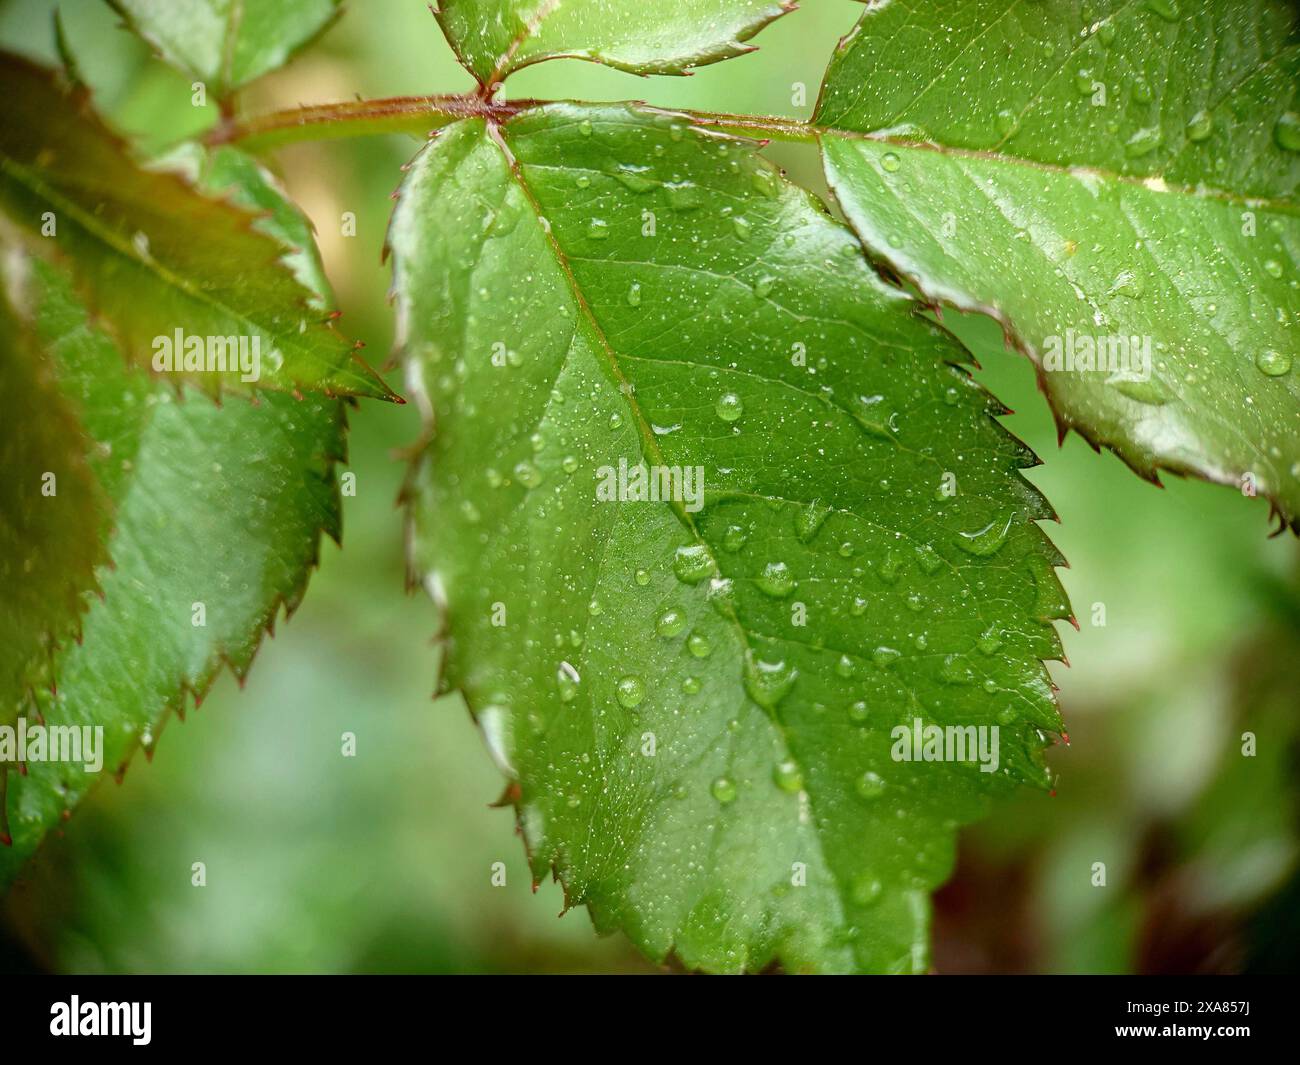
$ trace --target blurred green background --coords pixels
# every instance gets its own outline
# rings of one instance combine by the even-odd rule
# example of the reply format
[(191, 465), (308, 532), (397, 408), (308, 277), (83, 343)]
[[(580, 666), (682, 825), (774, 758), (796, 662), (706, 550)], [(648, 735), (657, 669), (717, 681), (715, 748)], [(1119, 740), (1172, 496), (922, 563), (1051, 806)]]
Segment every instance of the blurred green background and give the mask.
[[(400, 449), (418, 436), (415, 410), (367, 403), (352, 413), (351, 458), (358, 494), (345, 500), (344, 551), (328, 545), (303, 607), (262, 649), (243, 692), (228, 675), (186, 722), (171, 721), (152, 764), (138, 758), (121, 785), (106, 781), (47, 846), (0, 907), (0, 972), (654, 971), (622, 938), (597, 939), (583, 910), (560, 917), (562, 894), (552, 883), (533, 893), (511, 812), (490, 807), (503, 785), (460, 701), (432, 700), (434, 612), (422, 595), (404, 595)], [(934, 960), (938, 972), (1087, 972), (1294, 971), (1300, 950), (1300, 695), (1300, 570), (1294, 537), (1268, 538), (1267, 504), (1218, 487), (1171, 478), (1161, 491), (1071, 436), (1062, 449), (1027, 360), (1007, 351), (991, 322), (947, 317), (983, 363), (978, 378), (1017, 411), (1004, 422), (1046, 461), (1030, 474), (1061, 514), (1050, 532), (1073, 566), (1062, 574), (1082, 628), (1063, 632), (1070, 668), (1053, 664), (1071, 742), (1049, 753), (1058, 793), (1024, 793), (963, 835), (957, 872), (936, 900)], [(510, 97), (643, 99), (659, 105), (808, 116), (829, 54), (862, 9), (850, 0), (813, 0), (757, 37), (760, 51), (680, 78), (642, 79), (575, 60), (537, 64), (510, 81)], [(347, 332), (366, 341), (372, 363), (383, 363), (393, 338), (381, 252), (391, 195), (419, 141), (391, 137), (286, 147), (270, 160), (315, 224)], [(423, 0), (353, 0), (342, 18), (298, 60), (242, 95), (243, 113), (352, 98), (470, 89)], [(66, 36), (102, 111), (149, 153), (211, 124), (214, 112), (191, 107), (189, 82), (151, 57), (101, 0), (61, 0)], [(0, 0), (0, 43), (53, 63), (52, 0)], [(769, 150), (796, 180), (822, 192), (815, 158), (802, 146)], [(340, 758), (340, 733), (356, 733), (358, 757)], [(193, 862), (207, 864), (207, 887), (191, 887)], [(342, 212), (356, 213), (356, 237), (340, 235)], [(490, 886), (492, 863), (508, 867), (506, 887)], [(1256, 735), (1256, 756), (1242, 756), (1242, 733)], [(1093, 886), (1095, 862), (1106, 863), (1106, 887)]]

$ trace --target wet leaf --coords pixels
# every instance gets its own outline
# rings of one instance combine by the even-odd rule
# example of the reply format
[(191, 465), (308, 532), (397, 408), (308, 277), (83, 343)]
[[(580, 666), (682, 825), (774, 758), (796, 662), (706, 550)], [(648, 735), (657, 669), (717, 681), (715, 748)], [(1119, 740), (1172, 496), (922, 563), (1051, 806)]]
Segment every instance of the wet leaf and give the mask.
[(1159, 468), (1199, 476), (1269, 498), (1288, 523), (1300, 516), (1300, 209), (1295, 198), (1300, 177), (1300, 44), (1295, 6), (1282, 0), (1163, 0), (1149, 3), (1091, 2), (1069, 15), (1059, 5), (993, 0), (959, 0), (950, 4), (896, 3), (869, 8), (831, 62), (817, 116), (829, 179), (844, 210), (871, 252), (936, 301), (996, 315), (1035, 363), (1060, 425), (1116, 451), (1135, 471), (1154, 479)]
[[(89, 469), (114, 508), (114, 529), (107, 546), (112, 565), (97, 572), (102, 597), (89, 599), (80, 642), (64, 644), (54, 658), (57, 692), (38, 691), (27, 724), (103, 728), (101, 772), (87, 772), (83, 762), (29, 760), (25, 777), (0, 767), (8, 786), (4, 808), (13, 844), (0, 848), (0, 885), (10, 881), (41, 840), (102, 776), (123, 770), (138, 747), (150, 752), (172, 711), (183, 712), (189, 697), (201, 698), (224, 663), (243, 677), (267, 629), (299, 603), (317, 556), (321, 531), (338, 540), (340, 512), (334, 465), (344, 457), (344, 414), (339, 400), (268, 393), (252, 401), (234, 396), (218, 407), (190, 389), (180, 391), (125, 364), (115, 342), (91, 322), (64, 270), (35, 258), (14, 276), (15, 257), (10, 255), (8, 284), (20, 286), (64, 402), (79, 414), (81, 434), (90, 441)], [(319, 273), (304, 218), (284, 204), (275, 205), (270, 178), (230, 148), (207, 160), (190, 150), (188, 163), (206, 182), (245, 204), (270, 207), (264, 227), (287, 247), (301, 277)], [(24, 484), (51, 460), (32, 454), (13, 473)], [(45, 415), (28, 409), (21, 414), (18, 431), (32, 433)], [(18, 624), (5, 600), (5, 631)]]
[(326, 28), (339, 14), (341, 0), (108, 0), (132, 30), (147, 41), (163, 59), (202, 82), (219, 100), (243, 85), (284, 65), (294, 54)]
[[(979, 816), (989, 795), (1023, 780), (1042, 785), (1044, 732), (1061, 726), (1043, 661), (1061, 650), (1051, 621), (1069, 614), (1053, 568), (1060, 558), (1035, 523), (1052, 512), (1019, 471), (1036, 460), (993, 419), (1004, 409), (960, 368), (964, 349), (871, 271), (852, 235), (758, 155), (754, 143), (703, 132), (676, 116), (623, 106), (555, 105), (523, 112), (499, 129), (474, 119), (447, 128), (411, 165), (391, 225), (395, 291), (409, 380), (431, 428), (410, 479), (412, 568), (445, 608), (445, 686), (462, 689), (509, 784), (536, 878), (554, 867), (572, 904), (587, 903), (600, 930), (623, 929), (646, 954), (709, 970), (917, 971), (927, 968), (928, 893), (950, 873), (955, 826)], [(987, 743), (1000, 736), (995, 772), (972, 761), (904, 761), (892, 755), (912, 726), (980, 726)], [(655, 499), (638, 499), (637, 468), (655, 479)]]
[(37, 341), (4, 297), (0, 297), (0, 498), (0, 585), (4, 590), (4, 607), (0, 614), (0, 647), (5, 648), (0, 676), (0, 726), (11, 725), (33, 687), (49, 687), (54, 648), (79, 633), (85, 593), (96, 590), (95, 567), (106, 560), (102, 539), (109, 526), (108, 504), (87, 463), (88, 444), (72, 406), (58, 388)]
[[(391, 398), (392, 394), (332, 324), (315, 295), (285, 266), (285, 246), (267, 232), (269, 223), (243, 208), (197, 191), (177, 173), (141, 168), (88, 108), (83, 92), (65, 93), (51, 73), (15, 56), (0, 53), (0, 83), (10, 104), (0, 135), (0, 210), (29, 236), (30, 247), (68, 262), (84, 296), (115, 334), (129, 362), (149, 368), (160, 355), (176, 360), (163, 370), (172, 381), (188, 380), (208, 392), (271, 389)], [(178, 372), (179, 356), (189, 357), (193, 344), (203, 357)]]
[(493, 85), (517, 69), (545, 59), (566, 56), (592, 60), (637, 74), (682, 74), (694, 67), (737, 56), (753, 49), (744, 43), (769, 23), (794, 8), (787, 0), (675, 0), (670, 4), (656, 4), (635, 0), (440, 0), (436, 17), (461, 61), (482, 85)]

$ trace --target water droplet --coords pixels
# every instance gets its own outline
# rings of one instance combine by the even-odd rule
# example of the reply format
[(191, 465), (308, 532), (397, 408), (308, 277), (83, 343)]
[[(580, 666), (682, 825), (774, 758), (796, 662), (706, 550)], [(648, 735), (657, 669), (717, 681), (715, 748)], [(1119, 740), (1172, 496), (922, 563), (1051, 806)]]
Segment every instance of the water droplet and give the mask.
[(765, 298), (770, 295), (775, 285), (776, 279), (769, 275), (764, 275), (758, 279), (754, 286), (753, 291), (758, 298)]
[(640, 306), (642, 299), (642, 292), (640, 283), (633, 283), (629, 288), (627, 295), (627, 301), (630, 306), (635, 307)]
[(1145, 379), (1137, 378), (1116, 378), (1107, 382), (1123, 395), (1138, 402), (1154, 406), (1161, 406), (1170, 401), (1170, 395), (1161, 382), (1154, 378)]
[(630, 164), (620, 164), (615, 175), (618, 181), (631, 191), (635, 193), (644, 193), (656, 187), (658, 183), (654, 180), (643, 175), (651, 168), (647, 166), (634, 166)]
[(613, 430), (620, 428), (623, 422), (622, 416), (617, 412), (613, 412), (610, 416), (608, 424), (610, 429)]
[(978, 638), (977, 646), (982, 654), (991, 655), (997, 652), (1002, 645), (1002, 637), (996, 628), (990, 627)]
[(582, 119), (578, 125), (579, 131), (583, 137), (590, 136), (592, 133), (592, 125), (590, 121), (586, 119)]
[(859, 906), (872, 906), (882, 894), (883, 888), (879, 880), (868, 874), (861, 874), (853, 880), (851, 888), (853, 901)]
[(689, 584), (697, 584), (714, 572), (714, 560), (704, 545), (699, 544), (681, 546), (676, 551), (673, 565), (675, 573), (679, 580)]
[(748, 535), (746, 529), (738, 525), (731, 525), (725, 531), (723, 537), (723, 546), (725, 550), (734, 553), (740, 551), (747, 541)]
[(517, 480), (527, 488), (536, 488), (542, 481), (542, 476), (540, 472), (531, 462), (522, 461), (514, 467), (514, 473)]
[(701, 206), (702, 200), (697, 186), (690, 182), (666, 183), (664, 187), (668, 200), (670, 209), (681, 212), (689, 211), (697, 209)]
[(699, 678), (694, 676), (689, 676), (683, 679), (681, 687), (684, 693), (690, 695), (698, 694), (702, 687), (702, 684)]
[(720, 419), (729, 423), (737, 421), (743, 416), (744, 410), (743, 401), (739, 395), (733, 392), (727, 392), (720, 396), (715, 405), (715, 412)]
[(1175, 0), (1146, 0), (1146, 8), (1166, 22), (1173, 23), (1177, 21), (1179, 14)]
[(851, 678), (856, 671), (856, 665), (853, 659), (845, 653), (838, 660), (836, 666), (836, 671), (839, 676), (843, 678)]
[(1283, 376), (1290, 371), (1292, 364), (1292, 359), (1289, 354), (1269, 349), (1265, 349), (1260, 351), (1256, 358), (1256, 367), (1267, 376), (1276, 377)]
[(772, 662), (751, 657), (746, 660), (744, 680), (746, 691), (755, 702), (767, 709), (773, 709), (790, 690), (797, 679), (797, 671), (782, 661)]
[(1019, 116), (1012, 109), (1004, 109), (998, 112), (996, 122), (999, 133), (1005, 138), (1011, 137), (1018, 131), (1020, 124)]
[(1133, 91), (1134, 99), (1141, 103), (1149, 103), (1153, 98), (1153, 91), (1149, 83), (1143, 77), (1139, 77), (1134, 81)]
[(603, 240), (607, 238), (609, 234), (609, 227), (607, 222), (602, 219), (593, 218), (589, 222), (587, 230), (588, 237), (598, 240)]
[(881, 165), (884, 170), (891, 173), (898, 171), (901, 165), (900, 157), (895, 153), (891, 151), (884, 154), (881, 159)]
[(742, 240), (748, 240), (752, 231), (751, 225), (744, 217), (736, 216), (732, 221), (733, 229), (738, 239)]
[(887, 668), (901, 656), (901, 652), (893, 648), (881, 645), (875, 648), (872, 654), (873, 661), (878, 668)]
[(693, 656), (700, 659), (706, 658), (711, 654), (712, 646), (709, 638), (697, 630), (693, 630), (687, 639), (687, 647)]
[(686, 623), (686, 618), (681, 610), (674, 608), (668, 608), (661, 613), (656, 622), (656, 631), (659, 636), (666, 638), (674, 637), (682, 631)]
[(1007, 540), (1013, 518), (1012, 512), (1006, 512), (977, 531), (959, 533), (955, 540), (957, 546), (966, 553), (979, 557), (988, 557), (1000, 550)]
[(867, 800), (873, 800), (879, 797), (885, 788), (885, 782), (878, 774), (872, 771), (867, 771), (856, 782), (855, 789), (860, 797)]
[(1274, 135), (1276, 143), (1285, 150), (1295, 152), (1300, 152), (1300, 114), (1293, 111), (1287, 111), (1280, 116), (1274, 127)]
[(975, 678), (973, 673), (966, 661), (962, 656), (955, 654), (948, 654), (944, 659), (940, 669), (940, 679), (945, 683), (956, 685), (967, 685), (973, 683)]
[(590, 177), (585, 174), (579, 174), (576, 179), (576, 184), (578, 188), (583, 189), (587, 188), (591, 185)]
[(1188, 122), (1186, 132), (1188, 139), (1193, 142), (1201, 142), (1209, 138), (1213, 130), (1214, 119), (1210, 112), (1203, 110), (1196, 113)]
[(943, 564), (943, 560), (935, 550), (927, 544), (916, 549), (918, 565), (926, 575), (933, 575)]
[(637, 585), (644, 587), (650, 583), (651, 575), (649, 571), (643, 568), (638, 568), (634, 573), (634, 579)]
[(795, 583), (786, 564), (780, 561), (768, 562), (761, 574), (755, 579), (756, 586), (766, 594), (775, 598), (783, 598), (789, 595), (793, 590)]
[(1077, 71), (1075, 77), (1075, 86), (1078, 93), (1084, 96), (1088, 96), (1092, 94), (1093, 72), (1089, 69), (1085, 68)]
[(735, 801), (737, 794), (737, 789), (733, 780), (726, 776), (720, 776), (713, 781), (710, 787), (710, 792), (713, 798), (722, 805), (727, 805)]
[(578, 468), (579, 463), (576, 457), (570, 455), (564, 457), (561, 464), (564, 472), (568, 474), (573, 474)]
[(852, 414), (862, 427), (873, 437), (893, 441), (893, 423), (894, 415), (883, 408), (882, 403), (884, 397), (880, 395), (858, 396), (851, 408)]
[(1268, 275), (1275, 279), (1280, 279), (1283, 273), (1283, 269), (1280, 263), (1272, 259), (1264, 261), (1263, 268)]
[(859, 725), (865, 724), (868, 720), (869, 716), (869, 708), (866, 702), (859, 700), (850, 705), (848, 712), (849, 720), (853, 723)]
[(880, 564), (877, 570), (878, 575), (885, 584), (892, 585), (897, 582), (902, 566), (902, 560), (896, 553), (888, 552), (885, 558)]
[(774, 767), (773, 776), (774, 781), (781, 790), (793, 794), (800, 792), (803, 788), (803, 777), (797, 764), (792, 760), (785, 760), (780, 762)]
[(632, 709), (636, 707), (643, 701), (645, 694), (645, 687), (643, 682), (639, 677), (628, 675), (618, 681), (616, 687), (616, 696), (620, 705), (627, 709)]
[(1138, 158), (1149, 154), (1157, 148), (1161, 142), (1162, 136), (1159, 127), (1148, 127), (1135, 131), (1125, 143), (1125, 153), (1130, 158)]
[(557, 669), (556, 678), (561, 701), (565, 703), (571, 702), (577, 696), (581, 678), (575, 667), (566, 661), (561, 661)]
[(811, 541), (816, 535), (832, 509), (819, 501), (815, 500), (807, 506), (800, 508), (795, 515), (795, 531), (799, 540), (806, 543)]

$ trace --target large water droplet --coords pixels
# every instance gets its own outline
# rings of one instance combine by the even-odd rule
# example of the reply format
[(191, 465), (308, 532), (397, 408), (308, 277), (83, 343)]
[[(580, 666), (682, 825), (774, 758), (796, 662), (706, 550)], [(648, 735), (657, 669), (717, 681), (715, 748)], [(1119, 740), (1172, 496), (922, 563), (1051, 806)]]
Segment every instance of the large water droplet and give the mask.
[(1146, 0), (1146, 8), (1166, 22), (1173, 23), (1177, 21), (1179, 14), (1175, 0)]
[(1275, 141), (1283, 149), (1294, 152), (1300, 152), (1300, 114), (1293, 111), (1289, 111), (1282, 114), (1277, 121), (1274, 128)]
[(748, 531), (740, 525), (731, 525), (725, 531), (723, 537), (723, 546), (725, 550), (734, 553), (740, 551), (748, 540)]
[(855, 789), (860, 798), (873, 801), (881, 795), (885, 787), (885, 782), (878, 774), (872, 771), (866, 771), (856, 782)]
[(632, 709), (636, 707), (643, 701), (645, 694), (645, 686), (640, 677), (629, 675), (620, 679), (616, 685), (616, 696), (620, 705), (627, 709)]
[(743, 401), (739, 395), (733, 392), (726, 392), (719, 397), (715, 405), (715, 412), (718, 417), (725, 422), (735, 422), (743, 416), (744, 410)]
[(783, 598), (791, 594), (795, 585), (794, 579), (785, 563), (780, 561), (768, 562), (761, 574), (755, 580), (757, 587), (766, 594), (775, 598)]
[(668, 608), (661, 613), (656, 621), (656, 633), (663, 638), (670, 638), (679, 634), (685, 626), (686, 618), (683, 612), (676, 608)]
[(1201, 142), (1209, 138), (1213, 130), (1213, 116), (1210, 112), (1203, 110), (1194, 114), (1187, 124), (1186, 133), (1189, 140), (1193, 142)]
[(803, 788), (803, 777), (797, 763), (792, 760), (785, 760), (780, 762), (774, 767), (773, 776), (774, 781), (781, 790), (794, 794), (800, 792)]
[(711, 642), (705, 634), (695, 629), (687, 638), (687, 647), (693, 656), (700, 659), (706, 658), (711, 654), (712, 648)]
[(881, 165), (884, 170), (891, 173), (896, 172), (900, 169), (901, 163), (900, 157), (895, 153), (891, 151), (884, 154), (881, 159)]
[(557, 669), (556, 678), (561, 701), (567, 703), (572, 701), (577, 695), (581, 679), (577, 669), (566, 661), (561, 661)]
[(598, 240), (605, 240), (609, 235), (609, 227), (607, 222), (602, 219), (593, 218), (589, 222), (587, 230), (588, 237)]
[(1159, 127), (1146, 127), (1136, 131), (1129, 137), (1124, 146), (1126, 155), (1130, 158), (1138, 158), (1149, 154), (1157, 148), (1161, 142), (1162, 136)]
[(795, 512), (795, 528), (798, 539), (803, 542), (809, 542), (815, 537), (831, 510), (829, 506), (816, 500)]
[(852, 898), (857, 905), (864, 906), (869, 906), (875, 903), (881, 895), (883, 890), (881, 882), (869, 874), (861, 874), (854, 879), (851, 886)]
[(958, 547), (967, 553), (979, 557), (988, 557), (1000, 550), (1007, 540), (1013, 518), (1009, 511), (993, 520), (987, 525), (977, 531), (959, 533), (955, 540)]
[(714, 572), (714, 561), (707, 548), (701, 544), (680, 546), (675, 553), (673, 566), (676, 576), (685, 583), (696, 584), (703, 580)]
[(767, 709), (773, 709), (793, 686), (797, 677), (797, 671), (782, 661), (770, 661), (749, 657), (746, 661), (744, 680), (746, 691), (755, 702)]
[(710, 792), (716, 801), (723, 805), (728, 805), (736, 800), (737, 794), (737, 789), (733, 780), (726, 776), (720, 776), (711, 783)]
[(1267, 376), (1276, 377), (1282, 376), (1288, 373), (1292, 366), (1292, 358), (1289, 354), (1270, 349), (1265, 349), (1260, 351), (1256, 358), (1256, 367)]

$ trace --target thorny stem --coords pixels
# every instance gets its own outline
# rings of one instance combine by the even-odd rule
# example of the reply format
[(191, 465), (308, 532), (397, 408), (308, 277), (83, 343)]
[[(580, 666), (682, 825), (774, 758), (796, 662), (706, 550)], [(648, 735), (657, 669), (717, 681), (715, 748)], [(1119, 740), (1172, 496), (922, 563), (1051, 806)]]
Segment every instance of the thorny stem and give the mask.
[[(239, 144), (250, 150), (262, 150), (297, 141), (330, 139), (388, 133), (407, 133), (421, 136), (457, 120), (479, 117), (503, 121), (543, 101), (529, 100), (495, 101), (473, 93), (363, 100), (310, 106), (276, 112), (245, 120), (227, 119), (218, 124), (205, 138), (210, 145)], [(817, 137), (818, 128), (802, 121), (770, 116), (683, 110), (676, 112), (703, 126), (768, 139), (809, 142)]]

